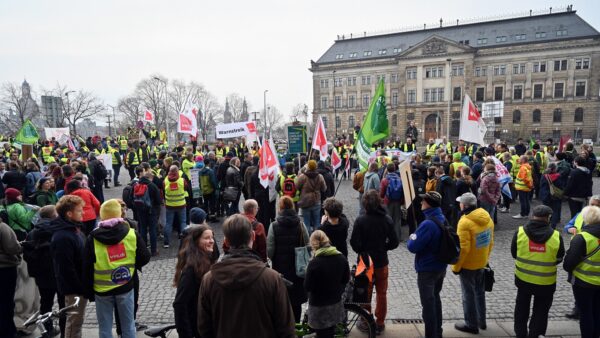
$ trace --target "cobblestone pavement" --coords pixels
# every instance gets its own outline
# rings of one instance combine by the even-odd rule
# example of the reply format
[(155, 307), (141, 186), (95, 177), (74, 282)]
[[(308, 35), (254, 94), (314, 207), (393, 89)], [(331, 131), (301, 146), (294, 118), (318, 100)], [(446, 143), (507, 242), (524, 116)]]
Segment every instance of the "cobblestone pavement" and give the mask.
[[(176, 290), (171, 286), (176, 260), (176, 241), (174, 238), (169, 249), (163, 249), (160, 244), (160, 256), (153, 258), (140, 275), (140, 293), (138, 321), (148, 324), (173, 323), (172, 303)], [(517, 289), (514, 285), (514, 262), (510, 253), (510, 242), (516, 228), (525, 222), (511, 218), (512, 213), (498, 213), (498, 222), (495, 232), (495, 244), (491, 257), (490, 264), (495, 271), (496, 282), (492, 293), (486, 293), (488, 319), (512, 320)], [(390, 257), (388, 300), (388, 320), (400, 320), (421, 319), (421, 310), (414, 266), (414, 256), (406, 248), (406, 243), (402, 242), (398, 248), (389, 253)], [(461, 295), (459, 279), (448, 270), (442, 292), (443, 316), (445, 320), (463, 319)], [(566, 280), (567, 274), (559, 265), (557, 289), (549, 316), (553, 319), (564, 319), (564, 314), (570, 310), (573, 304), (572, 290)], [(353, 190), (350, 181), (343, 181), (337, 195), (344, 203), (344, 211), (352, 224), (358, 213), (358, 193)], [(96, 326), (95, 305), (91, 304), (86, 312), (85, 326)], [(106, 198), (120, 198), (122, 189), (117, 187), (105, 190)], [(218, 244), (222, 243), (223, 235), (220, 223), (212, 223)], [(562, 218), (561, 223), (565, 223), (571, 218), (567, 204), (563, 202)], [(594, 193), (600, 193), (600, 179), (594, 178)], [(128, 182), (128, 178), (124, 173), (121, 177), (121, 182)], [(408, 229), (404, 227), (403, 238), (407, 238)], [(563, 236), (568, 249), (569, 236)], [(519, 206), (516, 202), (512, 207), (515, 212)], [(355, 255), (351, 253), (350, 261), (355, 260)], [(533, 206), (538, 205), (539, 201), (534, 201)]]

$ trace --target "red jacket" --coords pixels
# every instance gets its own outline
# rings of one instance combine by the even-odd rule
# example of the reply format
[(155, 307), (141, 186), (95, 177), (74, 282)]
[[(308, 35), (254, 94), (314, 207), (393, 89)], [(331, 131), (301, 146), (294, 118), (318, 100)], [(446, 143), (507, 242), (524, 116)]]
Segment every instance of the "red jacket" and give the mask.
[(78, 196), (84, 200), (85, 204), (83, 210), (83, 216), (82, 221), (84, 222), (97, 219), (97, 217), (99, 214), (100, 207), (100, 203), (97, 199), (92, 193), (91, 191), (85, 188), (80, 188), (70, 193), (70, 195)]
[[(252, 248), (264, 262), (267, 262), (267, 241), (266, 232), (263, 224), (257, 221), (255, 217), (251, 214), (243, 213), (243, 214), (253, 225), (253, 229), (255, 233), (255, 239), (253, 243)], [(229, 252), (229, 246), (224, 242), (222, 246), (225, 253)]]

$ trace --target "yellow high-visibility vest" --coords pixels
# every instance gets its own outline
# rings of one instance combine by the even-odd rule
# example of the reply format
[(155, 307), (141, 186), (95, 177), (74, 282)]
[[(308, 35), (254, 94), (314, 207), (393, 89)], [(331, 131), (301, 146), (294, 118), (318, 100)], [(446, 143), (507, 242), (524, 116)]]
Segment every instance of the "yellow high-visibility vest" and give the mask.
[(184, 181), (181, 176), (177, 181), (173, 182), (169, 181), (167, 176), (164, 181), (165, 201), (165, 205), (168, 207), (181, 207), (186, 205), (185, 197), (188, 195), (184, 188)]
[(516, 277), (523, 281), (538, 285), (551, 285), (556, 283), (557, 271), (557, 256), (560, 245), (560, 235), (558, 231), (554, 230), (553, 235), (543, 244), (536, 243), (530, 240), (522, 226), (518, 229), (517, 242), (517, 257), (515, 261), (515, 273)]
[(94, 238), (95, 263), (94, 264), (94, 278), (93, 287), (96, 292), (104, 293), (128, 283), (133, 277), (135, 273), (135, 257), (137, 246), (135, 231), (131, 228), (128, 233), (122, 241), (114, 245), (106, 245)]
[(584, 282), (594, 285), (600, 285), (600, 250), (594, 252), (600, 244), (598, 238), (591, 234), (583, 230), (580, 235), (582, 235), (586, 243), (586, 257), (583, 261), (579, 263), (573, 271), (573, 276), (574, 276)]

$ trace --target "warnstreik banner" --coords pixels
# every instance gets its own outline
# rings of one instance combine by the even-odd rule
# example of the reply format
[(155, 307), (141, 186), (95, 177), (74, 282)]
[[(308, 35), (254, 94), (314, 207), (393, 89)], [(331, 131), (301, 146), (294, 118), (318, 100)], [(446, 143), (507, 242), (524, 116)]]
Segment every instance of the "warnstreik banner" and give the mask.
[(218, 139), (233, 138), (238, 137), (247, 136), (252, 133), (256, 133), (256, 128), (255, 121), (250, 121), (246, 122), (239, 122), (224, 124), (220, 124), (216, 126), (216, 138)]

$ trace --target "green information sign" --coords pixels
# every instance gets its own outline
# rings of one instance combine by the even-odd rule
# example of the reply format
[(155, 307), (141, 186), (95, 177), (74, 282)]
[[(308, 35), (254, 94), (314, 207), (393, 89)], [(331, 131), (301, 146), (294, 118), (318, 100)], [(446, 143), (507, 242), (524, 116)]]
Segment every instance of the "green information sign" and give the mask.
[(307, 129), (305, 125), (299, 125), (295, 126), (287, 126), (288, 138), (288, 153), (290, 154), (307, 153)]

